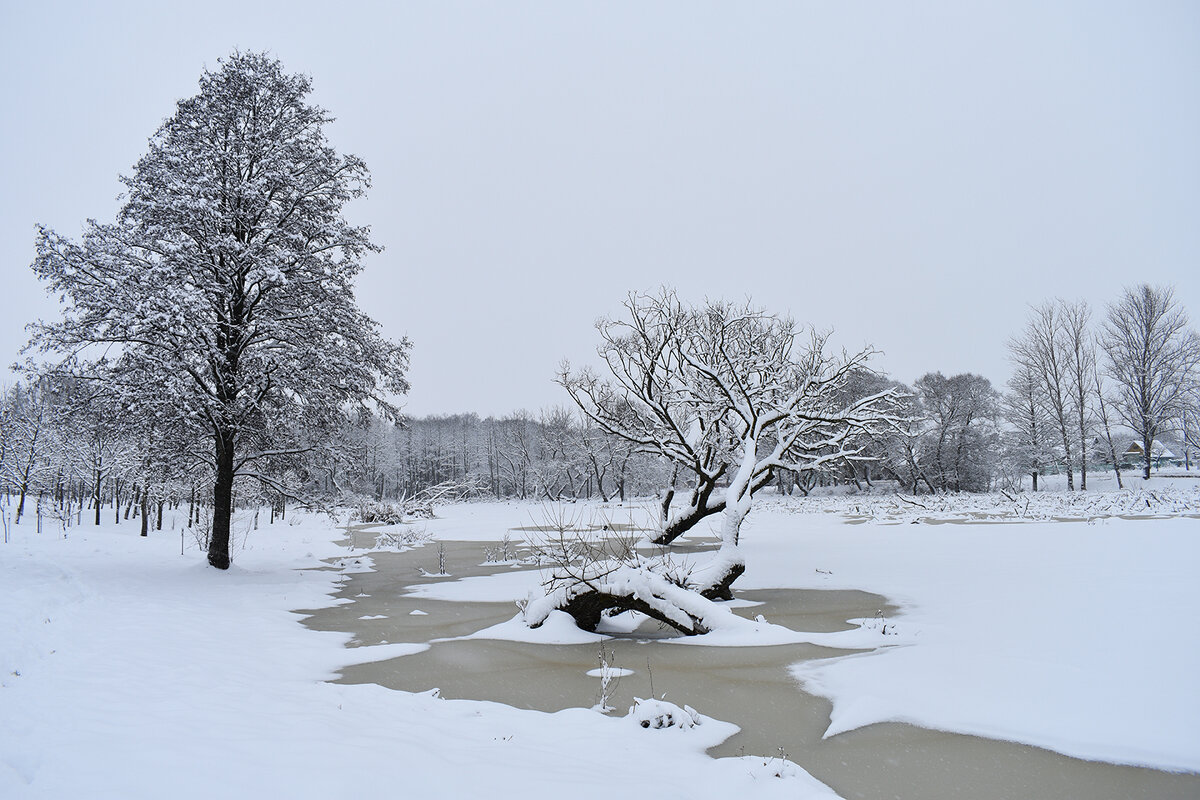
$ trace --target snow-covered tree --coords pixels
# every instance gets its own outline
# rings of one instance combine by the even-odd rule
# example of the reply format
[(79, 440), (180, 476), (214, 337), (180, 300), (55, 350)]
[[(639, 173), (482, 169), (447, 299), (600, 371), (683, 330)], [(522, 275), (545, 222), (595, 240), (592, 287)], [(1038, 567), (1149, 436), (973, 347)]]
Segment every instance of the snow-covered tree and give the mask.
[(637, 568), (638, 580), (605, 579), (609, 565), (602, 562), (578, 572), (563, 564), (564, 574), (552, 582), (551, 600), (527, 608), (527, 621), (537, 625), (548, 604), (576, 612), (576, 620), (590, 622), (597, 607), (645, 609), (645, 591), (657, 592), (657, 613), (684, 631), (697, 632), (697, 626), (679, 620), (695, 616), (678, 605), (680, 589), (709, 598), (729, 597), (730, 585), (745, 569), (738, 543), (742, 524), (752, 507), (755, 493), (770, 483), (779, 468), (801, 473), (837, 468), (863, 456), (871, 435), (896, 425), (896, 392), (890, 388), (865, 397), (847, 397), (846, 386), (872, 353), (868, 350), (836, 360), (825, 353), (826, 336), (814, 332), (804, 340), (793, 322), (746, 304), (711, 301), (697, 308), (683, 304), (671, 290), (652, 295), (633, 294), (626, 300), (627, 320), (600, 320), (601, 354), (612, 377), (606, 381), (589, 369), (574, 372), (565, 363), (558, 379), (586, 416), (603, 431), (670, 461), (693, 480), (692, 499), (681, 515), (665, 517), (658, 541), (665, 544), (706, 516), (723, 512), (720, 549), (712, 561), (685, 574), (666, 574), (652, 564)]
[[(1108, 397), (1110, 392), (1105, 385), (1105, 378), (1102, 370), (1094, 368), (1092, 372), (1093, 388), (1093, 398), (1096, 404), (1097, 418), (1099, 429), (1103, 436), (1102, 448), (1104, 456), (1112, 466), (1115, 476), (1118, 488), (1124, 488), (1117, 448), (1113, 431), (1114, 421), (1110, 415)], [(1095, 352), (1098, 346), (1094, 334), (1091, 348)]]
[(1186, 311), (1176, 303), (1171, 287), (1154, 287), (1145, 284), (1126, 289), (1120, 300), (1109, 305), (1099, 339), (1107, 357), (1107, 372), (1116, 384), (1112, 404), (1123, 421), (1140, 439), (1145, 456), (1144, 477), (1149, 480), (1153, 461), (1154, 439), (1172, 428), (1182, 417), (1200, 365), (1200, 337), (1189, 326)]
[(366, 254), (377, 250), (366, 228), (353, 226), (341, 215), (345, 203), (364, 194), (370, 175), (359, 157), (338, 155), (325, 138), (326, 111), (307, 102), (310, 78), (285, 73), (280, 62), (260, 53), (235, 53), (201, 78), (199, 95), (182, 101), (150, 141), (149, 150), (124, 182), (126, 199), (114, 224), (89, 223), (79, 243), (43, 228), (40, 232), (34, 270), (66, 304), (62, 321), (36, 324), (30, 347), (64, 356), (54, 368), (102, 385), (145, 419), (170, 419), (196, 441), (207, 440), (205, 459), (211, 469), (214, 507), (208, 562), (222, 570), (230, 565), (229, 532), (234, 481), (240, 475), (272, 480), (258, 465), (265, 459), (305, 452), (343, 421), (348, 410), (370, 404), (390, 414), (389, 394), (406, 391), (407, 342), (387, 342), (354, 302), (353, 281)]
[(1038, 377), (1040, 401), (1053, 423), (1063, 453), (1069, 490), (1075, 489), (1073, 456), (1075, 435), (1072, 419), (1071, 358), (1064, 327), (1063, 302), (1052, 301), (1033, 308), (1024, 330), (1020, 335), (1009, 340), (1010, 357), (1018, 371), (1027, 371)]
[(1092, 451), (1091, 397), (1096, 367), (1095, 348), (1090, 329), (1091, 309), (1085, 301), (1070, 302), (1059, 300), (1058, 305), (1061, 324), (1062, 344), (1065, 356), (1068, 390), (1072, 412), (1072, 425), (1077, 444), (1080, 472), (1080, 491), (1086, 491), (1088, 458)]
[(926, 374), (916, 381), (914, 387), (921, 399), (928, 424), (925, 435), (923, 474), (937, 489), (971, 491), (988, 491), (991, 487), (997, 453), (998, 433), (997, 429), (998, 395), (985, 377), (968, 373), (946, 377), (938, 372)]
[(13, 523), (19, 524), (24, 514), (28, 495), (37, 491), (52, 468), (48, 455), (56, 438), (58, 407), (54, 401), (52, 388), (48, 381), (41, 380), (24, 387), (18, 385), (8, 394), (3, 422), (3, 440), (0, 444), (0, 481), (8, 486), (18, 497)]
[(1053, 444), (1053, 424), (1040, 401), (1040, 380), (1036, 372), (1028, 366), (1020, 366), (1008, 382), (1009, 391), (1002, 398), (1002, 414), (1011, 427), (1006, 437), (1007, 442), (1006, 455), (1018, 471), (1031, 477), (1033, 491), (1037, 492), (1039, 488), (1039, 479), (1046, 467), (1059, 461), (1059, 456)]

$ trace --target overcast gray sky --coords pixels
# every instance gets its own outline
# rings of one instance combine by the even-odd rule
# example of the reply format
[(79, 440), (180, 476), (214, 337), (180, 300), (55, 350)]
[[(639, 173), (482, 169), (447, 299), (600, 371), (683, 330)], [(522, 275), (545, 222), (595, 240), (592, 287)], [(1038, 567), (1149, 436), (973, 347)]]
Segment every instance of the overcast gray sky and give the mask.
[(270, 50), (292, 71), (313, 75), (315, 100), (339, 119), (328, 131), (335, 148), (364, 157), (375, 180), (370, 195), (348, 209), (387, 250), (370, 258), (359, 286), (360, 305), (394, 337), (408, 335), (414, 343), (409, 413), (473, 411), (486, 415), (565, 402), (551, 378), (561, 357), (580, 362), (595, 357), (595, 317), (617, 313), (627, 291), (674, 284), (687, 299), (752, 297), (759, 305), (835, 331), (847, 348), (871, 343), (885, 352), (876, 365), (908, 383), (927, 371), (982, 373), (999, 385), (1009, 376), (1004, 340), (1022, 326), (1028, 305), (1057, 296), (1088, 299), (1098, 309), (1134, 282), (1171, 283), (1196, 323), (1200, 312), (1200, 2), (925, 3), (262, 3), (0, 2), (0, 360), (10, 362), (25, 339), (24, 324), (56, 310), (30, 272), (36, 222), (76, 236), (87, 217), (110, 221), (118, 208), (119, 174), (128, 172), (177, 100), (195, 94), (200, 72), (234, 49)]

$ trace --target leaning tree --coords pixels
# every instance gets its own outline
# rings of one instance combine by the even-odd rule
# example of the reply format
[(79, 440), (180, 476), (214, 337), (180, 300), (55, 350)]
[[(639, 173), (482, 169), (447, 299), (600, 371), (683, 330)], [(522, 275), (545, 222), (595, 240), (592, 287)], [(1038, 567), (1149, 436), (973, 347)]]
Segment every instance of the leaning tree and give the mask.
[(757, 494), (780, 468), (802, 473), (841, 466), (861, 457), (871, 437), (895, 425), (897, 393), (890, 388), (865, 397), (849, 397), (844, 387), (871, 355), (870, 349), (838, 360), (825, 355), (826, 336), (814, 332), (803, 342), (795, 323), (746, 304), (710, 302), (699, 308), (683, 304), (672, 290), (653, 295), (631, 295), (625, 303), (629, 319), (599, 321), (600, 353), (613, 377), (604, 380), (589, 368), (575, 372), (565, 363), (558, 379), (588, 418), (608, 434), (669, 460), (693, 485), (687, 506), (672, 517), (668, 492), (657, 543), (667, 544), (709, 515), (723, 513), (720, 548), (712, 561), (684, 571), (667, 561), (647, 561), (631, 551), (622, 558), (599, 557), (579, 564), (565, 557), (547, 579), (547, 595), (526, 607), (526, 622), (537, 626), (555, 608), (569, 612), (582, 627), (594, 628), (603, 610), (639, 610), (688, 633), (705, 632), (702, 599), (730, 598), (730, 585), (746, 569), (739, 545), (740, 530)]
[(286, 74), (278, 61), (260, 53), (235, 53), (201, 78), (199, 95), (179, 102), (174, 115), (159, 128), (125, 185), (125, 202), (112, 225), (90, 221), (79, 243), (41, 228), (33, 269), (66, 304), (62, 321), (33, 324), (32, 348), (64, 356), (51, 368), (96, 383), (120, 399), (121, 407), (151, 425), (170, 426), (171, 436), (188, 435), (211, 470), (214, 506), (208, 562), (221, 570), (230, 566), (229, 539), (234, 482), (240, 475), (273, 481), (259, 465), (309, 451), (353, 409), (371, 405), (393, 414), (387, 396), (405, 391), (408, 341), (389, 342), (356, 304), (352, 283), (367, 253), (377, 251), (366, 228), (352, 225), (342, 216), (343, 205), (365, 193), (370, 176), (362, 159), (337, 154), (323, 133), (329, 113), (305, 100), (312, 88), (308, 76)]

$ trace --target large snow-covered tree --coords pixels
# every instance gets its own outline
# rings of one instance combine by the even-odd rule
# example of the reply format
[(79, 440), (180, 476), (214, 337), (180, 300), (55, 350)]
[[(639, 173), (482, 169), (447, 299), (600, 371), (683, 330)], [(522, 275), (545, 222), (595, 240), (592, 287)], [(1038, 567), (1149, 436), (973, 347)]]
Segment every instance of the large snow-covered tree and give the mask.
[(853, 396), (845, 390), (872, 352), (868, 350), (836, 360), (825, 353), (826, 336), (814, 333), (804, 338), (793, 322), (746, 304), (713, 301), (699, 307), (687, 306), (669, 289), (653, 295), (632, 294), (625, 303), (629, 319), (600, 321), (601, 352), (612, 378), (604, 379), (589, 369), (573, 371), (565, 364), (558, 379), (588, 419), (607, 433), (672, 462), (693, 484), (687, 508), (672, 517), (665, 502), (659, 543), (667, 543), (708, 515), (723, 513), (720, 548), (713, 560), (682, 575), (665, 573), (653, 564), (619, 567), (601, 561), (581, 568), (563, 564), (563, 574), (551, 578), (547, 600), (527, 607), (526, 621), (537, 625), (552, 606), (565, 609), (585, 625), (595, 622), (598, 607), (644, 610), (649, 602), (661, 619), (693, 634), (703, 628), (692, 610), (680, 606), (684, 589), (709, 599), (729, 596), (730, 585), (745, 569), (739, 545), (741, 526), (752, 508), (755, 494), (770, 483), (777, 469), (800, 473), (839, 468), (863, 456), (874, 435), (896, 425), (897, 392), (889, 387), (868, 396)]
[(997, 451), (998, 434), (996, 428), (998, 395), (985, 377), (967, 373), (947, 377), (937, 372), (926, 374), (915, 382), (914, 387), (922, 401), (927, 421), (924, 475), (938, 489), (961, 491), (987, 491), (991, 488)]
[(353, 283), (366, 254), (377, 250), (366, 229), (347, 222), (342, 206), (365, 193), (370, 176), (362, 159), (336, 153), (323, 132), (332, 117), (306, 99), (312, 87), (308, 76), (287, 74), (277, 60), (259, 53), (235, 53), (202, 76), (198, 95), (182, 101), (150, 140), (149, 150), (124, 182), (124, 203), (114, 224), (90, 222), (78, 243), (42, 228), (33, 269), (66, 304), (61, 321), (36, 324), (30, 347), (64, 356), (54, 368), (100, 384), (120, 398), (126, 413), (184, 430), (205, 448), (196, 447), (212, 471), (214, 510), (208, 562), (222, 570), (230, 565), (229, 536), (233, 486), (238, 475), (272, 481), (259, 464), (308, 450), (355, 409), (370, 405), (392, 413), (388, 397), (406, 391), (407, 341), (388, 342), (356, 304)]

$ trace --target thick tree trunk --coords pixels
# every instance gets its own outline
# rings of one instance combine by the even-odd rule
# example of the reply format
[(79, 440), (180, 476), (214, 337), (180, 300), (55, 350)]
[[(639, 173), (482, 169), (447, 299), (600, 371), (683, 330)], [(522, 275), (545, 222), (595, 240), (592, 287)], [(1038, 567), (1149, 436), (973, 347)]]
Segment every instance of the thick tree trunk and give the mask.
[(1149, 434), (1144, 434), (1143, 440), (1145, 460), (1144, 473), (1144, 479), (1149, 480), (1151, 476), (1152, 460), (1152, 453), (1153, 437)]
[(148, 502), (148, 493), (143, 486), (140, 498), (140, 505), (141, 525), (140, 536), (144, 537), (148, 536), (149, 523)]
[(26, 477), (26, 482), (23, 482), (20, 488), (19, 501), (14, 520), (14, 524), (19, 524), (23, 514), (28, 485)]
[[(726, 510), (726, 500), (720, 500), (709, 506), (708, 500), (715, 486), (715, 481), (699, 487), (694, 491), (688, 508), (672, 521), (664, 525), (664, 530), (658, 536), (651, 540), (654, 544), (661, 545), (669, 544), (707, 517)], [(754, 480), (751, 492), (756, 492), (769, 484), (773, 478), (772, 470), (766, 470), (758, 475)]]
[(230, 533), (232, 509), (232, 495), (234, 476), (234, 461), (233, 436), (217, 434), (215, 438), (216, 450), (216, 470), (214, 484), (214, 505), (208, 555), (208, 563), (215, 568), (225, 570), (231, 565), (230, 550)]
[(616, 595), (592, 591), (575, 596), (560, 609), (573, 617), (578, 627), (588, 631), (595, 631), (604, 612), (614, 610), (620, 613), (627, 611), (637, 611), (671, 627), (686, 635), (701, 635), (709, 631), (699, 620), (692, 619), (690, 624), (686, 625), (670, 618), (636, 595)]
[(689, 506), (687, 510), (666, 524), (662, 532), (651, 541), (655, 544), (660, 545), (669, 544), (693, 527), (703, 519), (714, 514), (724, 512), (726, 503), (722, 500), (711, 506), (707, 506), (707, 499), (711, 490), (705, 492), (699, 497), (693, 495), (693, 504)]

